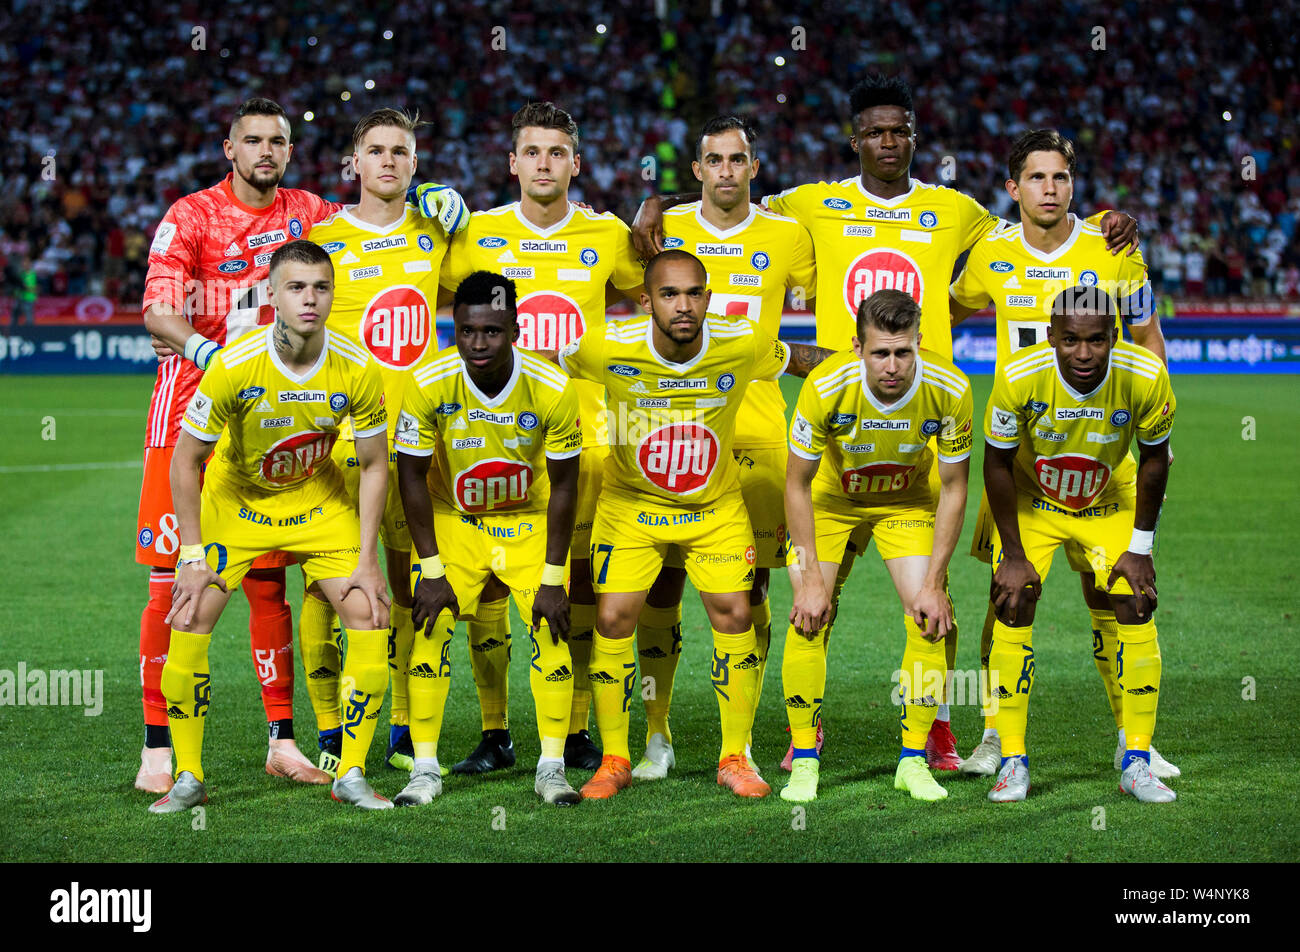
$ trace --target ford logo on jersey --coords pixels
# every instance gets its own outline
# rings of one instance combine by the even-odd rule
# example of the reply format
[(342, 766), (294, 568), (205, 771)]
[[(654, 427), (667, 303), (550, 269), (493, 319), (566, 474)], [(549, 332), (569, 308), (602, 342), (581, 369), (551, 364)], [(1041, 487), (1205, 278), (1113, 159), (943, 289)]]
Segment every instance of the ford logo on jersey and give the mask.
[(238, 398), (242, 400), (250, 400), (264, 395), (266, 391), (263, 387), (255, 386), (244, 389), (238, 394)]
[(330, 395), (329, 403), (332, 409), (336, 411), (341, 411), (347, 407), (348, 403), (348, 398), (343, 392), (335, 392)]
[(592, 267), (599, 261), (599, 257), (595, 249), (591, 248), (583, 248), (580, 253), (579, 257), (582, 264), (588, 267)]
[(824, 199), (822, 204), (826, 207), (837, 210), (846, 210), (852, 208), (852, 203), (844, 199), (832, 197)]
[(479, 239), (477, 243), (480, 246), (486, 248), (497, 248), (505, 246), (508, 242), (507, 239), (495, 236), (486, 236)]
[(248, 267), (247, 261), (240, 259), (224, 262), (218, 269), (220, 272), (228, 274), (238, 273)]
[(633, 377), (638, 376), (642, 373), (639, 369), (631, 366), (619, 364), (616, 364), (607, 366), (609, 371), (618, 375), (628, 377)]
[(1117, 409), (1110, 417), (1111, 424), (1115, 426), (1123, 426), (1128, 423), (1131, 418), (1130, 412), (1125, 409)]
[(934, 228), (937, 224), (937, 216), (931, 211), (928, 210), (921, 213), (918, 220), (921, 226), (925, 228)]
[(296, 218), (291, 218), (288, 224), (288, 230), (291, 236), (296, 239), (302, 236), (303, 228), (301, 221), (295, 217)]
[(770, 257), (765, 253), (760, 251), (754, 253), (751, 257), (751, 264), (755, 270), (762, 271), (767, 269), (770, 264)]
[(717, 381), (717, 389), (721, 392), (725, 393), (732, 389), (735, 383), (734, 375), (730, 373), (725, 373), (720, 375)]
[(525, 430), (532, 430), (536, 428), (538, 424), (538, 418), (532, 411), (526, 411), (519, 414), (517, 418), (518, 425)]
[(663, 243), (665, 251), (666, 250), (683, 247), (684, 243), (684, 240), (678, 237), (666, 237)]
[(1015, 267), (1011, 262), (1001, 260), (991, 262), (989, 266), (991, 271), (1002, 273), (1014, 271)]
[(1032, 400), (1028, 402), (1027, 406), (1031, 413), (1036, 414), (1043, 414), (1048, 408), (1047, 403), (1040, 401)]
[(325, 251), (330, 254), (343, 250), (346, 246), (344, 242), (338, 241), (331, 241), (320, 246)]
[(443, 415), (450, 415), (457, 412), (462, 408), (461, 404), (454, 402), (445, 402), (447, 403), (442, 403), (436, 408), (436, 412)]
[(933, 419), (926, 419), (921, 426), (921, 433), (926, 436), (932, 436), (939, 432), (941, 425), (939, 420)]
[(857, 414), (841, 413), (833, 413), (830, 417), (829, 421), (832, 426), (842, 426), (854, 423), (857, 418)]
[(1095, 286), (1098, 282), (1098, 276), (1096, 272), (1092, 270), (1083, 270), (1079, 276), (1079, 284), (1086, 287), (1090, 287)]

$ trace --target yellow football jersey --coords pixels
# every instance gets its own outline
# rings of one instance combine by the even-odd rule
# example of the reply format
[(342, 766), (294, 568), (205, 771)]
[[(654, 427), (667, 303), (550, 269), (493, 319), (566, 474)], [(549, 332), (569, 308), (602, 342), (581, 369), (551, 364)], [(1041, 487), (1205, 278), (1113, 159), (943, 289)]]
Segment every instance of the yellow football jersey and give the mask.
[(549, 498), (547, 459), (564, 459), (579, 455), (582, 445), (577, 396), (572, 383), (555, 365), (519, 348), (514, 348), (514, 368), (507, 384), (496, 397), (488, 398), (474, 385), (456, 348), (451, 346), (414, 372), (395, 433), (398, 452), (421, 456), (436, 456), (437, 466), (444, 478), (439, 498), (463, 513), (479, 515), (508, 509), (513, 512), (545, 512)]
[(1155, 355), (1134, 345), (1120, 341), (1112, 351), (1107, 374), (1095, 390), (1087, 394), (1077, 393), (1060, 375), (1054, 350), (1046, 342), (1025, 350), (998, 368), (984, 423), (986, 442), (1002, 448), (1018, 447), (1014, 470), (1018, 490), (1046, 499), (1072, 512), (1115, 502), (1122, 492), (1130, 492), (1137, 467), (1128, 449), (1134, 437), (1147, 446), (1164, 442), (1171, 434), (1176, 402), (1165, 367)]
[[(725, 231), (711, 225), (701, 213), (701, 201), (675, 206), (664, 213), (665, 249), (680, 248), (694, 254), (705, 265), (711, 297), (708, 310), (729, 319), (746, 318), (756, 323), (771, 338), (779, 337), (786, 290), (797, 289), (805, 301), (816, 296), (816, 274), (811, 238), (800, 223), (751, 204), (748, 219)], [(755, 381), (750, 384), (737, 420), (734, 447), (744, 449), (784, 445), (785, 404), (777, 381)]]
[(181, 427), (204, 442), (217, 442), (226, 431), (206, 472), (206, 480), (216, 479), (262, 497), (306, 488), (316, 475), (342, 488), (342, 476), (329, 456), (345, 420), (352, 419), (356, 435), (362, 438), (386, 432), (387, 422), (383, 384), (377, 365), (355, 341), (326, 329), (324, 345), (315, 367), (300, 376), (284, 367), (272, 340), (273, 326), (253, 331), (216, 353), (186, 411)]
[[(391, 437), (410, 372), (437, 349), (435, 319), (439, 275), (449, 243), (434, 221), (423, 218), (415, 206), (408, 204), (402, 219), (386, 227), (374, 226), (355, 217), (356, 206), (347, 206), (311, 228), (309, 237), (330, 254), (335, 270), (335, 294), (329, 320), (331, 330), (357, 339), (372, 354), (383, 376)], [(351, 438), (351, 433), (345, 429), (343, 438)]]
[[(551, 227), (542, 230), (525, 219), (517, 202), (472, 215), (470, 225), (454, 238), (441, 275), (442, 285), (453, 291), (472, 271), (485, 270), (505, 275), (516, 283), (520, 347), (532, 350), (561, 350), (590, 328), (605, 323), (606, 283), (624, 291), (640, 286), (644, 272), (634, 253), (629, 228), (612, 213), (599, 213), (570, 205), (568, 215)], [(604, 395), (596, 386), (581, 381), (577, 384), (586, 445), (604, 445), (606, 436), (596, 426)]]
[(817, 344), (836, 350), (850, 349), (859, 301), (878, 290), (888, 288), (906, 291), (921, 305), (922, 346), (942, 356), (953, 356), (947, 291), (958, 256), (996, 228), (1001, 221), (961, 191), (911, 180), (909, 191), (893, 199), (881, 199), (867, 192), (857, 177), (837, 182), (809, 183), (763, 199), (763, 203), (777, 213), (794, 218), (807, 228), (814, 244), (820, 287), (816, 303)]
[(687, 363), (672, 363), (659, 355), (652, 342), (652, 318), (645, 316), (594, 327), (560, 353), (560, 364), (570, 376), (598, 384), (607, 392), (606, 422), (611, 449), (605, 463), (604, 489), (638, 495), (649, 495), (687, 509), (705, 508), (729, 492), (740, 493), (739, 471), (731, 450), (736, 420), (749, 380), (774, 379), (783, 373), (789, 359), (788, 347), (762, 332), (754, 322), (708, 315), (701, 331), (703, 340), (700, 352)]
[(1054, 298), (1061, 291), (1076, 285), (1101, 287), (1117, 301), (1119, 318), (1129, 326), (1147, 324), (1155, 315), (1155, 303), (1141, 253), (1111, 255), (1098, 225), (1073, 216), (1073, 227), (1069, 237), (1058, 249), (1046, 255), (1025, 243), (1022, 224), (989, 235), (973, 247), (962, 272), (950, 288), (951, 297), (966, 307), (982, 308), (992, 301), (996, 307), (997, 359), (999, 366), (1021, 350), (1045, 341)]
[(882, 404), (868, 387), (863, 361), (851, 351), (838, 353), (815, 368), (804, 382), (790, 428), (790, 451), (808, 460), (822, 460), (813, 483), (813, 494), (844, 498), (870, 507), (926, 505), (930, 498), (929, 475), (936, 454), (943, 462), (961, 462), (971, 451), (973, 405), (969, 379), (948, 360), (923, 349), (917, 357), (914, 379), (909, 389), (893, 404)]

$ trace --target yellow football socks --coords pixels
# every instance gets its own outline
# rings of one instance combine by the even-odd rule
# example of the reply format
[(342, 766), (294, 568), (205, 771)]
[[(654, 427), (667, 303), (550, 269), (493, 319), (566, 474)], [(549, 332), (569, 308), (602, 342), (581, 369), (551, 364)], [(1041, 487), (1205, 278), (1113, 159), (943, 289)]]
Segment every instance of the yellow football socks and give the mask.
[(641, 679), (650, 679), (647, 685), (649, 695), (644, 702), (647, 721), (646, 734), (647, 744), (652, 734), (661, 733), (669, 744), (672, 739), (669, 723), (669, 714), (676, 670), (680, 657), (681, 645), (681, 605), (663, 608), (652, 606), (646, 603), (639, 614), (636, 638)]
[(1127, 750), (1149, 750), (1155, 726), (1162, 666), (1154, 620), (1149, 619), (1140, 625), (1117, 624), (1119, 645), (1116, 664), (1119, 683), (1123, 693), (1123, 719)]
[(759, 659), (759, 666), (757, 670), (754, 705), (756, 713), (761, 699), (765, 670), (770, 648), (772, 613), (769, 599), (765, 597), (761, 603), (751, 607), (752, 617), (756, 643), (756, 653)]
[(456, 621), (450, 612), (444, 611), (429, 629), (430, 634), (426, 636), (423, 632), (415, 636), (409, 663), (409, 724), (414, 757), (418, 759), (436, 758), (441, 726), (451, 682), (451, 667), (449, 653)]
[(906, 638), (901, 670), (899, 693), (902, 708), (900, 721), (901, 725), (902, 747), (911, 752), (924, 752), (927, 738), (943, 695), (946, 672), (945, 641), (929, 642), (910, 614), (903, 617)]
[(1089, 609), (1093, 635), (1093, 656), (1096, 668), (1102, 679), (1117, 728), (1123, 729), (1123, 695), (1115, 669), (1115, 655), (1118, 645), (1118, 635), (1116, 617), (1113, 611), (1101, 611)]
[(340, 778), (354, 767), (359, 767), (364, 774), (366, 757), (372, 740), (388, 684), (387, 650), (389, 629), (367, 630), (346, 629), (347, 647), (342, 682), (349, 690), (343, 714), (343, 729), (341, 761), (337, 771)]
[(565, 642), (554, 643), (549, 625), (543, 619), (535, 631), (530, 628), (532, 643), (532, 656), (529, 669), (531, 689), (533, 694), (542, 759), (562, 759), (572, 705), (573, 681), (569, 648)]
[(589, 714), (593, 701), (594, 689), (588, 680), (588, 672), (593, 650), (594, 631), (597, 614), (596, 605), (570, 602), (571, 627), (569, 643), (574, 679), (569, 731), (570, 735), (588, 728)]
[(725, 634), (712, 629), (714, 649), (712, 664), (712, 680), (720, 711), (722, 741), (719, 760), (732, 755), (744, 754), (753, 722), (755, 693), (759, 665), (754, 632), (752, 625), (744, 633)]
[(390, 623), (388, 663), (392, 697), (390, 708), (390, 725), (405, 725), (409, 723), (408, 702), (408, 685), (407, 672), (411, 657), (414, 634), (411, 617), (412, 610), (410, 606), (401, 606), (394, 601), (390, 607)]
[(471, 668), (480, 704), (482, 731), (508, 729), (508, 682), (511, 638), (508, 611), (509, 596), (491, 602), (480, 602), (475, 617), (467, 621)]
[(319, 732), (335, 730), (340, 727), (340, 691), (339, 682), (342, 664), (340, 647), (334, 629), (335, 614), (330, 603), (305, 592), (299, 622), (299, 639), (303, 665), (307, 678), (307, 689)]
[(1034, 674), (1034, 659), (1032, 647), (1032, 626), (1012, 628), (995, 619), (989, 665), (991, 687), (998, 706), (995, 718), (995, 726), (1001, 738), (1001, 750), (1003, 758), (1026, 755), (1025, 739), (1029, 700)]
[[(991, 601), (987, 608), (986, 615), (981, 633), (980, 655), (981, 665), (987, 676), (990, 667), (990, 658), (994, 626), (996, 622), (996, 610)], [(994, 715), (986, 713), (984, 726), (986, 731), (995, 729), (996, 727)], [(986, 677), (985, 682), (989, 687), (990, 691), (997, 690), (990, 677)]]
[(210, 679), (208, 657), (211, 634), (196, 634), (179, 631), (172, 628), (166, 664), (162, 668), (160, 686), (167, 703), (167, 712), (175, 763), (175, 776), (189, 770), (201, 783), (204, 777), (201, 761), (205, 720), (210, 700)]
[(820, 715), (826, 679), (825, 628), (811, 639), (805, 638), (792, 624), (787, 630), (782, 667), (782, 687), (794, 748), (802, 750), (815, 749), (817, 722)]
[(593, 636), (588, 674), (591, 687), (591, 698), (604, 756), (616, 756), (630, 761), (628, 738), (630, 698), (635, 681), (636, 663), (633, 638), (609, 639), (597, 632)]

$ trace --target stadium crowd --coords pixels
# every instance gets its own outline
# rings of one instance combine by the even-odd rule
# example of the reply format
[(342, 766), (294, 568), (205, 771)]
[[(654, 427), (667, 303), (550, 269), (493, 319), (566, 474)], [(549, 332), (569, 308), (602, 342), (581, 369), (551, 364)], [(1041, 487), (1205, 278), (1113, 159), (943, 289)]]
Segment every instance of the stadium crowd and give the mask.
[(349, 131), (360, 113), (385, 104), (418, 109), (431, 126), (422, 133), (420, 176), (455, 184), (474, 209), (511, 201), (511, 176), (499, 156), (512, 112), (526, 99), (555, 99), (581, 123), (583, 167), (572, 196), (629, 218), (646, 191), (690, 188), (691, 129), (720, 109), (753, 116), (760, 128), (760, 195), (806, 181), (846, 178), (856, 166), (847, 144), (847, 88), (867, 68), (902, 72), (918, 93), (917, 173), (924, 181), (958, 185), (1000, 215), (1014, 214), (1000, 162), (1012, 137), (1029, 127), (1055, 125), (1079, 147), (1076, 208), (1121, 207), (1139, 218), (1153, 281), (1164, 293), (1197, 297), (1300, 297), (1300, 134), (1300, 80), (1294, 50), (1296, 8), (1223, 1), (1153, 10), (1133, 1), (1103, 13), (1079, 5), (1010, 7), (998, 0), (964, 3), (959, 17), (937, 2), (873, 4), (834, 10), (808, 2), (658, 3), (602, 12), (576, 0), (558, 0), (537, 13), (506, 11), (486, 1), (323, 11), (301, 1), (269, 7), (239, 0), (212, 12), (183, 1), (133, 9), (82, 0), (11, 4), (0, 12), (0, 32), (18, 41), (0, 45), (0, 96), (13, 144), (0, 157), (0, 248), (7, 298), (22, 302), (36, 294), (103, 294), (129, 303), (141, 299), (150, 236), (170, 202), (225, 175), (224, 120), (249, 95), (269, 95), (293, 114), (296, 149), (287, 182), (338, 200), (351, 191), (343, 176)]

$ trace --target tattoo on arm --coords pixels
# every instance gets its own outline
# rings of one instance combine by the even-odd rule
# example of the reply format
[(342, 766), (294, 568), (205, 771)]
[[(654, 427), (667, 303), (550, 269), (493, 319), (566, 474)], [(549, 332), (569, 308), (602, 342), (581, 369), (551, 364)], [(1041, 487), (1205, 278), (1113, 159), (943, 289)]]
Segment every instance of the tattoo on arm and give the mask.
[(785, 344), (790, 350), (790, 359), (786, 369), (786, 373), (800, 377), (806, 377), (810, 371), (823, 361), (834, 354), (833, 350), (816, 346), (796, 343)]

